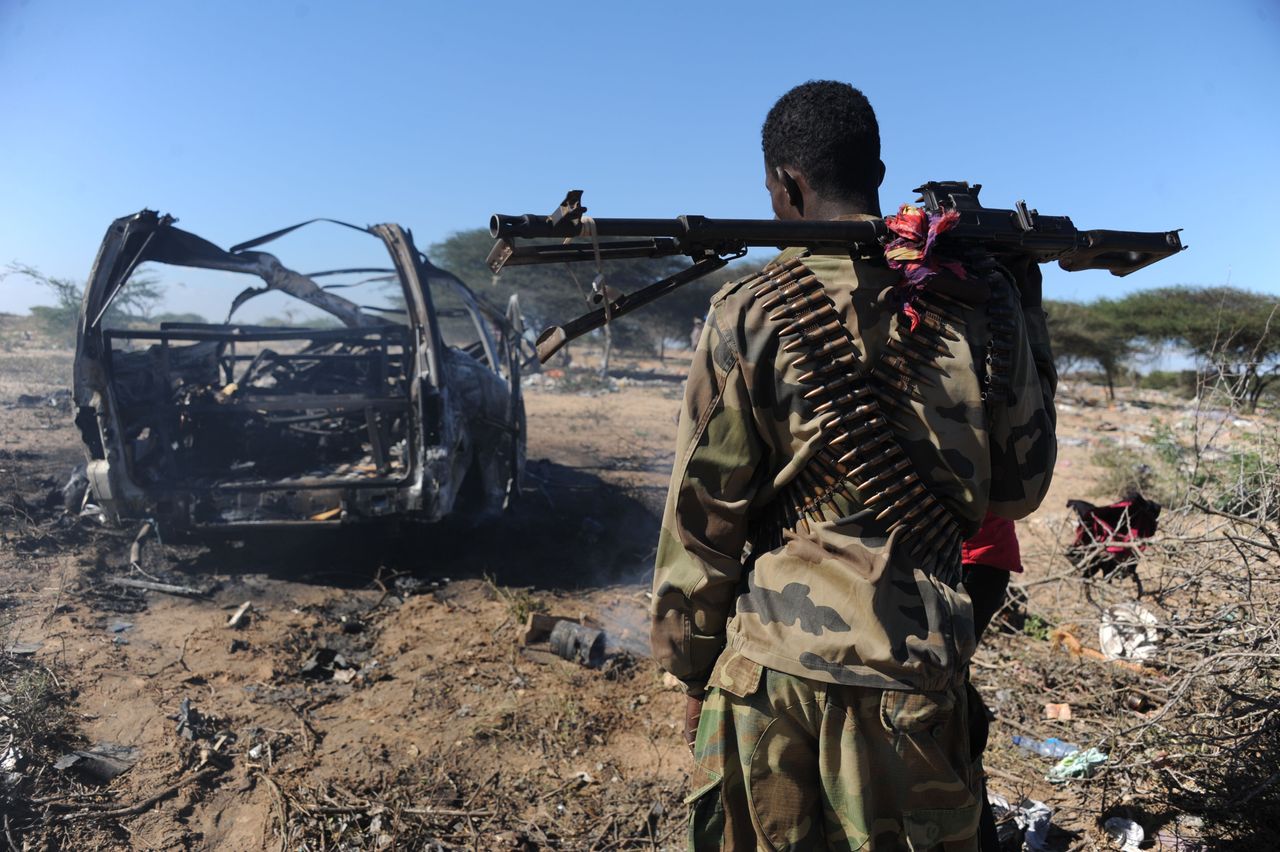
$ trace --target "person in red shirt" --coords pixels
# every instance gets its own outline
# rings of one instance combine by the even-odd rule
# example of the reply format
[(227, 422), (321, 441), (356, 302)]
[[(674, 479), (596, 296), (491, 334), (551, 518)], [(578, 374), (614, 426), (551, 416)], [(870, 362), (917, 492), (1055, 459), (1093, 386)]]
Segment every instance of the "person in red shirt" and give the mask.
[(1003, 604), (1011, 572), (1021, 572), (1020, 549), (1013, 521), (987, 513), (978, 532), (962, 544), (963, 584), (973, 603), (976, 635), (979, 640), (996, 612)]
[[(1003, 605), (1011, 573), (1023, 571), (1014, 521), (987, 513), (978, 532), (962, 544), (963, 585), (972, 600), (976, 636), (979, 642), (994, 615)], [(986, 705), (970, 683), (967, 689), (970, 707), (970, 735), (972, 756), (976, 761), (985, 749), (989, 733), (989, 723)], [(999, 844), (993, 812), (986, 796), (984, 792), (979, 830), (979, 839), (983, 852), (998, 852)]]

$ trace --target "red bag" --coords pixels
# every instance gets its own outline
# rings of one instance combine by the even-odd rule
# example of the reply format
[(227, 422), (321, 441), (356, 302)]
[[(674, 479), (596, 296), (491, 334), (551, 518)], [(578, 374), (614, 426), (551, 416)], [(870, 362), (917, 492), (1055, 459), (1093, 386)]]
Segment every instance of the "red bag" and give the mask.
[(1133, 573), (1139, 554), (1146, 547), (1142, 542), (1156, 533), (1161, 506), (1133, 492), (1117, 503), (1100, 507), (1081, 500), (1069, 500), (1066, 505), (1077, 513), (1078, 519), (1073, 543), (1067, 550), (1067, 557), (1089, 577), (1100, 572), (1105, 576), (1127, 569), (1126, 573)]

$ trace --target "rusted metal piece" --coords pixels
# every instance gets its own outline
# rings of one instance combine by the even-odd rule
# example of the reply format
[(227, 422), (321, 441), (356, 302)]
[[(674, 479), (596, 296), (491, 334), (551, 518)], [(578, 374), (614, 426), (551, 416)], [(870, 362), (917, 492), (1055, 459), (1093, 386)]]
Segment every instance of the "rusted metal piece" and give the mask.
[(141, 527), (135, 537), (130, 549), (130, 565), (133, 570), (137, 571), (141, 571), (141, 566), (143, 547), (144, 543), (151, 537), (154, 531), (154, 527), (151, 521), (147, 521)]
[(560, 620), (552, 629), (548, 640), (552, 652), (565, 659), (594, 669), (603, 663), (605, 651), (605, 637), (603, 631), (568, 620)]

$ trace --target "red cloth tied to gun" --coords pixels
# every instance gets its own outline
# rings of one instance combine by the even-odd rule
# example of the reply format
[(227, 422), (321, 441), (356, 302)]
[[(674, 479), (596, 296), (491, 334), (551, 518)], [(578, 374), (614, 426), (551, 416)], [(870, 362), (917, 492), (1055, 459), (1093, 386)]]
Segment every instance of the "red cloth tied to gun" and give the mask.
[(1020, 550), (1014, 522), (988, 512), (984, 519), (981, 527), (975, 535), (962, 543), (962, 565), (984, 565), (1012, 572), (1022, 572), (1023, 568), (1020, 559)]
[(889, 267), (902, 273), (903, 278), (896, 291), (897, 296), (901, 301), (901, 309), (908, 318), (910, 331), (915, 332), (921, 319), (915, 305), (916, 296), (924, 289), (926, 280), (941, 270), (947, 270), (960, 279), (967, 278), (966, 270), (958, 261), (941, 257), (934, 253), (934, 244), (938, 236), (954, 227), (961, 215), (955, 210), (932, 213), (904, 203), (897, 214), (884, 217), (884, 223), (896, 237), (885, 248), (885, 258)]

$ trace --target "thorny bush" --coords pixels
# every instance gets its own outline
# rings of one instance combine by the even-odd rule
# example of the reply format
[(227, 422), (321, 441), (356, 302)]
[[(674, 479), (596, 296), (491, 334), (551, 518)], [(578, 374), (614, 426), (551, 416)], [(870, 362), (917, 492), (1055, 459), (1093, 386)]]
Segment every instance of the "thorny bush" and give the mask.
[[(1237, 848), (1273, 849), (1280, 832), (1280, 523), (1280, 431), (1263, 424), (1249, 435), (1226, 433), (1238, 416), (1229, 411), (1196, 410), (1188, 423), (1156, 428), (1147, 453), (1126, 456), (1115, 451), (1101, 459), (1115, 480), (1145, 487), (1166, 504), (1157, 534), (1140, 554), (1141, 604), (1158, 618), (1158, 650), (1149, 660), (1117, 664), (1099, 663), (1106, 675), (1091, 686), (1098, 715), (1096, 741), (1110, 757), (1088, 796), (1101, 794), (1094, 813), (1112, 813), (1122, 807), (1152, 831), (1176, 834), (1191, 816), (1192, 834)], [(1059, 601), (1080, 597), (1097, 611), (1100, 625), (1109, 606), (1136, 599), (1137, 587), (1120, 578), (1088, 580), (1067, 571), (1050, 579)], [(1056, 550), (1058, 557), (1072, 538), (1069, 524), (1058, 531)], [(1126, 458), (1146, 466), (1125, 471)], [(1078, 636), (1088, 637), (1087, 625), (1080, 625)]]

